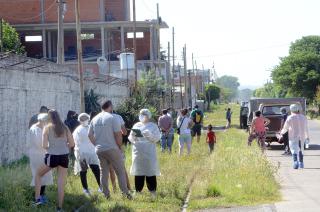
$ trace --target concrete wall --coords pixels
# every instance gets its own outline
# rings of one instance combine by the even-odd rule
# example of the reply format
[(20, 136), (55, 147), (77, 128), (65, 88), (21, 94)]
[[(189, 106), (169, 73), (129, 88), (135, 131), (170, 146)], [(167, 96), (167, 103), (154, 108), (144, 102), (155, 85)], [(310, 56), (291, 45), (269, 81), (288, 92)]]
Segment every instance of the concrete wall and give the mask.
[[(6, 59), (0, 59), (0, 136), (0, 164), (4, 164), (21, 158), (26, 153), (26, 135), (29, 121), (31, 116), (37, 113), (41, 105), (57, 109), (64, 120), (69, 109), (79, 112), (79, 99), (78, 84), (76, 77), (70, 74), (71, 72), (68, 68), (51, 63), (28, 58), (22, 58), (13, 56)], [(96, 93), (100, 94), (106, 99), (111, 99), (116, 105), (127, 97), (127, 87), (118, 85), (108, 85), (95, 79), (85, 81), (85, 89), (94, 88)], [(19, 65), (8, 66), (23, 60), (29, 60)], [(33, 65), (34, 67), (42, 65), (40, 68), (34, 68), (30, 69)]]

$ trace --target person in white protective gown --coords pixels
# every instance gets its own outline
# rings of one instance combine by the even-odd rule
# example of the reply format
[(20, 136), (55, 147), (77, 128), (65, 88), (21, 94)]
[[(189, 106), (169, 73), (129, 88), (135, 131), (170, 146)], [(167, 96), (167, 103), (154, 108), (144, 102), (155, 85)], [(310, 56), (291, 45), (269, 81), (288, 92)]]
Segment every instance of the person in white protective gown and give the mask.
[[(42, 146), (42, 135), (44, 126), (47, 124), (48, 116), (49, 115), (45, 113), (41, 113), (37, 115), (38, 122), (32, 125), (29, 130), (27, 137), (27, 142), (28, 154), (30, 162), (30, 166), (32, 174), (32, 177), (31, 186), (35, 186), (35, 178), (37, 171), (40, 166), (44, 164), (44, 159), (46, 151), (45, 150)], [(41, 182), (40, 198), (43, 203), (47, 203), (47, 199), (45, 195), (45, 191), (46, 185), (53, 185), (53, 180), (52, 173), (51, 171), (42, 177)]]
[(135, 176), (135, 180), (134, 178), (136, 192), (141, 192), (144, 186), (144, 182), (146, 181), (147, 186), (153, 198), (156, 197), (157, 181), (156, 176), (160, 176), (160, 171), (157, 156), (156, 143), (160, 141), (161, 135), (158, 127), (156, 123), (151, 122), (151, 112), (147, 109), (143, 109), (140, 111), (139, 120), (141, 121), (135, 124), (132, 129), (140, 130), (143, 137), (139, 137), (136, 132), (132, 130), (129, 136), (129, 140), (132, 144), (132, 165), (130, 171), (131, 175)]
[(82, 185), (84, 194), (91, 195), (88, 187), (87, 178), (87, 171), (89, 167), (90, 167), (96, 179), (100, 192), (100, 175), (99, 160), (97, 155), (95, 151), (95, 147), (94, 146), (89, 139), (88, 135), (89, 129), (89, 124), (90, 116), (85, 113), (81, 113), (78, 117), (78, 121), (80, 122), (80, 126), (75, 129), (73, 133), (73, 137), (75, 142), (75, 156), (76, 158), (74, 166), (74, 171), (75, 175), (80, 174), (81, 183)]
[(291, 104), (290, 107), (291, 114), (287, 119), (280, 133), (282, 137), (287, 131), (289, 135), (289, 145), (293, 158), (293, 168), (296, 169), (300, 168), (304, 168), (303, 154), (305, 142), (309, 143), (309, 135), (307, 118), (302, 113), (301, 115), (302, 110), (300, 105), (295, 104)]

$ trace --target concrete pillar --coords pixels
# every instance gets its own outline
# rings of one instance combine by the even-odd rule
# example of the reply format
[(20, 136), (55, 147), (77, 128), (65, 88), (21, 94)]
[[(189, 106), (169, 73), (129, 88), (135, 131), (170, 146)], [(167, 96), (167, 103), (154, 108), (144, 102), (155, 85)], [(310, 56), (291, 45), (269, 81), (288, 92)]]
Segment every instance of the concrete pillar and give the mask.
[(150, 27), (150, 62), (151, 60), (153, 64), (154, 56), (154, 44), (153, 39), (154, 41), (153, 37), (154, 33), (153, 35), (154, 29), (152, 28), (154, 28), (152, 24)]
[(105, 33), (105, 28), (103, 27), (100, 28), (101, 34), (101, 45), (102, 55), (104, 58), (106, 54), (104, 53), (106, 53), (105, 48), (105, 36), (106, 38)]
[(105, 21), (105, 0), (100, 0), (100, 6), (99, 4), (100, 10), (100, 21)]
[(42, 44), (43, 58), (47, 58), (47, 47), (46, 44), (47, 46), (46, 37), (46, 31), (44, 28), (42, 31)]
[(48, 31), (48, 58), (51, 59), (52, 59), (52, 40), (51, 31)]
[(124, 28), (125, 27), (121, 26), (121, 51), (124, 52), (126, 47), (125, 46), (125, 35)]

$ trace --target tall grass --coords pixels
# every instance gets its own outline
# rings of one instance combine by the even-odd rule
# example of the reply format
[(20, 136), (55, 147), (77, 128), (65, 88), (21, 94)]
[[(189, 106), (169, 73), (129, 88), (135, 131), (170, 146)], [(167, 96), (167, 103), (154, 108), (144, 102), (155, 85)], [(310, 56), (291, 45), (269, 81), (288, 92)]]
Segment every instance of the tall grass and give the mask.
[[(88, 170), (88, 183), (93, 195), (89, 198), (83, 195), (79, 176), (73, 176), (73, 172), (70, 168), (67, 181), (64, 207), (64, 211), (72, 211), (80, 208), (80, 211), (173, 211), (180, 211), (190, 185), (191, 179), (195, 176), (193, 185), (190, 205), (191, 209), (203, 208), (215, 206), (225, 206), (239, 204), (253, 204), (266, 201), (272, 201), (279, 198), (278, 188), (273, 176), (274, 169), (267, 163), (266, 159), (262, 156), (257, 147), (247, 148), (244, 142), (246, 134), (239, 130), (233, 129), (225, 133), (218, 134), (218, 145), (214, 153), (209, 156), (207, 144), (203, 135), (200, 143), (193, 143), (190, 156), (178, 156), (178, 143), (176, 135), (172, 154), (166, 153), (161, 153), (159, 148), (157, 153), (160, 165), (161, 174), (158, 178), (158, 196), (154, 201), (145, 187), (142, 194), (135, 196), (134, 200), (130, 201), (123, 198), (119, 191), (111, 194), (111, 199), (107, 200), (100, 194), (96, 192), (98, 188), (92, 173)], [(0, 167), (0, 211), (54, 211), (57, 203), (57, 185), (48, 186), (47, 193), (49, 204), (35, 209), (31, 204), (33, 200), (33, 188), (29, 186), (31, 179), (31, 172), (27, 159), (10, 167)], [(218, 125), (225, 122), (224, 106), (220, 106), (214, 113), (207, 113), (205, 121)], [(128, 172), (131, 162), (131, 150), (130, 145), (126, 150), (126, 165)], [(134, 189), (133, 177), (129, 176), (131, 184)], [(234, 118), (236, 121), (236, 105), (234, 109)], [(54, 176), (56, 183), (56, 172)]]

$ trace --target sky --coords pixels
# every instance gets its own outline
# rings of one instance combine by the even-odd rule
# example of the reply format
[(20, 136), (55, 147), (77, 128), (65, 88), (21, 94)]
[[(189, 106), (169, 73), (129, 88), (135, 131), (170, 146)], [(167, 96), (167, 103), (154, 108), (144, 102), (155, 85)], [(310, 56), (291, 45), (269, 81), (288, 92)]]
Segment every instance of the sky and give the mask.
[(188, 68), (192, 68), (191, 54), (193, 53), (199, 69), (203, 64), (205, 68), (212, 68), (213, 63), (218, 76), (227, 75), (238, 76), (241, 88), (255, 88), (260, 87), (270, 79), (271, 70), (280, 63), (279, 58), (287, 56), (290, 44), (303, 36), (312, 35), (320, 35), (320, 0), (136, 0), (136, 6), (137, 20), (142, 20), (156, 18), (156, 3), (159, 3), (160, 15), (170, 28), (161, 30), (161, 42), (163, 47), (167, 48), (168, 41), (172, 42), (172, 27), (175, 27), (176, 45), (176, 53), (178, 62), (182, 63), (181, 58), (183, 45), (187, 44), (187, 50)]

